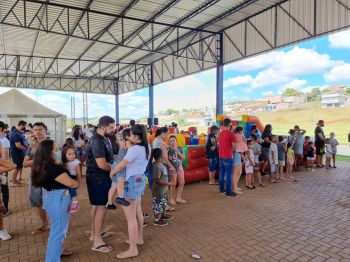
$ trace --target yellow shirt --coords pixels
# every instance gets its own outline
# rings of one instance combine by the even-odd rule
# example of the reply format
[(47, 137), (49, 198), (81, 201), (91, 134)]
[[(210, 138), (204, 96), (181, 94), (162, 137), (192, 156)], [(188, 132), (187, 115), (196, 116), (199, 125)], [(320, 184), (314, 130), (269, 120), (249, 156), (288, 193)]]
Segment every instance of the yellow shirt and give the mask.
[(287, 160), (294, 160), (295, 156), (294, 158), (294, 152), (292, 148), (289, 148), (287, 151)]

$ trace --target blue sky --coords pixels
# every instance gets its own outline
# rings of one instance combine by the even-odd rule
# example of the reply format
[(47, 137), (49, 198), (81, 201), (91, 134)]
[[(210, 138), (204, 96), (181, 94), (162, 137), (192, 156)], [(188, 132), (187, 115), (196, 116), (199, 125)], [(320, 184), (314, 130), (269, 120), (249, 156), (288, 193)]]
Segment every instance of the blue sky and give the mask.
[[(315, 87), (325, 88), (330, 85), (348, 85), (350, 81), (350, 30), (334, 34), (246, 59), (226, 65), (224, 69), (224, 102), (247, 100), (262, 98), (268, 95), (277, 95), (282, 93), (284, 89), (290, 87), (305, 92)], [(169, 108), (181, 109), (186, 108), (195, 108), (215, 105), (215, 70), (209, 70), (204, 72), (164, 83), (156, 86), (154, 90), (155, 98), (155, 112)], [(61, 92), (38, 90), (20, 90), (27, 95), (45, 105), (70, 117), (70, 101), (73, 95), (76, 99), (76, 117), (82, 117), (82, 94), (78, 93)], [(148, 115), (148, 88), (129, 93), (120, 96), (120, 117), (125, 118), (140, 118)], [(98, 95), (88, 95), (89, 109), (89, 117), (96, 117), (106, 114), (114, 115), (115, 107), (114, 96)], [(0, 88), (0, 92), (4, 92), (7, 88)]]

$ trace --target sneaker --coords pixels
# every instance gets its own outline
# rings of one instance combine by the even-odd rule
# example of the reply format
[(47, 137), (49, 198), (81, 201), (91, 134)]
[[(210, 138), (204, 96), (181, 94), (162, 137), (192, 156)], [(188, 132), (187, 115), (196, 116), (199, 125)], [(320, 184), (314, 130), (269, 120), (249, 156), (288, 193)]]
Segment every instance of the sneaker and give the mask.
[(6, 208), (4, 208), (3, 213), (3, 217), (9, 216), (8, 215), (12, 212)]
[(149, 218), (149, 214), (147, 213), (143, 213), (143, 217), (145, 218)]
[(124, 206), (130, 206), (130, 202), (128, 201), (123, 197), (121, 198), (117, 197), (116, 200), (117, 203)]
[(143, 227), (147, 227), (148, 225), (148, 223), (144, 222), (143, 225)]
[(79, 207), (79, 202), (77, 201), (72, 201), (70, 209), (70, 213), (76, 213), (78, 211)]
[(117, 208), (114, 204), (109, 204), (107, 203), (105, 207), (107, 208), (105, 209), (108, 209), (113, 210)]
[(169, 215), (165, 214), (167, 215), (162, 215), (161, 219), (165, 221), (173, 220), (174, 218), (174, 216)]
[(157, 226), (163, 227), (169, 225), (167, 224), (169, 223), (164, 220), (160, 219), (158, 220), (154, 220), (154, 225)]
[(235, 197), (239, 194), (232, 192), (230, 193), (226, 193), (226, 196), (231, 197)]
[(11, 235), (5, 230), (0, 230), (0, 239), (4, 241), (10, 240), (11, 239)]

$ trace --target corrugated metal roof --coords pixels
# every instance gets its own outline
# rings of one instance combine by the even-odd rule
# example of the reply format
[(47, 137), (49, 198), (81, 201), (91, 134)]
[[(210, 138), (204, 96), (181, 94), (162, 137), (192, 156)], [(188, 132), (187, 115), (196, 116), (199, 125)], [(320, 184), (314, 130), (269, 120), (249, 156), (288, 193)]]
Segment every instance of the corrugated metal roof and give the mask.
[[(154, 78), (157, 83), (215, 66), (217, 60), (218, 32), (224, 32), (224, 59), (225, 63), (293, 42), (310, 37), (310, 32), (320, 33), (350, 25), (350, 17), (348, 11), (339, 4), (318, 0), (317, 17), (324, 17), (323, 21), (314, 30), (314, 0), (125, 0), (121, 1), (111, 0), (52, 0), (48, 2), (41, 0), (0, 0), (0, 54), (7, 55), (27, 56), (19, 61), (26, 63), (30, 57), (34, 56), (32, 63), (38, 68), (43, 68), (43, 78), (50, 74), (49, 84), (53, 78), (78, 77), (82, 90), (112, 92), (110, 80), (134, 70), (128, 63), (137, 64), (137, 68), (152, 63), (156, 70)], [(143, 78), (136, 73), (136, 80), (127, 75), (123, 79), (130, 78), (130, 89), (124, 82), (122, 92), (142, 87), (144, 83), (137, 83), (138, 78)], [(13, 63), (9, 68), (0, 56), (0, 74), (11, 74), (16, 69)], [(34, 76), (29, 85), (42, 82), (35, 82), (41, 71), (32, 69), (33, 72), (22, 71), (28, 76)], [(12, 83), (12, 80), (6, 80), (7, 75), (0, 77), (0, 83)], [(94, 79), (95, 88), (85, 80)], [(64, 82), (69, 89), (71, 84), (66, 78)], [(350, 4), (348, 0), (340, 2), (346, 6)], [(40, 57), (46, 57), (44, 66)], [(241, 23), (249, 18), (249, 23)], [(26, 70), (24, 65), (20, 70)], [(275, 27), (276, 20), (279, 26)], [(107, 79), (101, 82), (100, 78)]]

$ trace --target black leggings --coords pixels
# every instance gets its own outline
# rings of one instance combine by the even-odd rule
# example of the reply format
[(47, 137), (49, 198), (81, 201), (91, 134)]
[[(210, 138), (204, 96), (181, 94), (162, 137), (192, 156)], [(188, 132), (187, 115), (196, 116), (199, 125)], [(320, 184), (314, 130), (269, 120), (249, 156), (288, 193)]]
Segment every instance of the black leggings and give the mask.
[(8, 184), (4, 185), (1, 185), (1, 190), (2, 198), (4, 205), (5, 208), (8, 209), (9, 199), (9, 188)]

